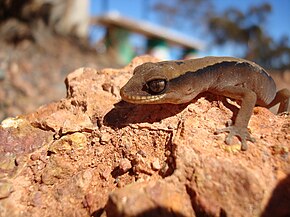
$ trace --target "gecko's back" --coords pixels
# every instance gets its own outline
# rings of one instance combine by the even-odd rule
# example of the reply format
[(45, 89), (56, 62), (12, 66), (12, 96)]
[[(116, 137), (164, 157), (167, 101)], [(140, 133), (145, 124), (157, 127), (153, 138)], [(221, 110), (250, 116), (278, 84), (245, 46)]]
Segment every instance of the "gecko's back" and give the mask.
[(200, 84), (197, 85), (203, 85), (208, 86), (209, 89), (220, 88), (223, 86), (241, 86), (250, 89), (256, 93), (257, 97), (257, 104), (263, 106), (269, 104), (274, 98), (276, 94), (276, 87), (275, 83), (269, 74), (260, 66), (253, 62), (237, 58), (229, 57), (206, 57), (189, 60), (181, 61), (166, 61), (158, 63), (163, 70), (163, 73), (166, 73), (170, 80), (176, 79), (181, 80), (188, 76), (188, 79), (194, 75), (194, 80)]

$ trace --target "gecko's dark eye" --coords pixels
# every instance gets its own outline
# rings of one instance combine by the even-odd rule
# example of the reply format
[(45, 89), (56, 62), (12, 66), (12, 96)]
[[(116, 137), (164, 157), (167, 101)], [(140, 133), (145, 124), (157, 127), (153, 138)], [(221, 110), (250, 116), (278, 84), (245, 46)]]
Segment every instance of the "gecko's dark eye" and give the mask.
[(147, 87), (148, 87), (150, 92), (154, 94), (156, 94), (160, 93), (165, 89), (166, 85), (166, 80), (162, 79), (155, 79), (157, 80), (152, 80), (148, 82), (147, 83)]

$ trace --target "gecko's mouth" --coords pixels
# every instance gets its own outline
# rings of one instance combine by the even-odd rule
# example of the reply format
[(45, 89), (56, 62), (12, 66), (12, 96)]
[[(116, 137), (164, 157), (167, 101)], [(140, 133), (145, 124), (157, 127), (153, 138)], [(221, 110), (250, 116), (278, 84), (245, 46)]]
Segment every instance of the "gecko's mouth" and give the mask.
[(123, 100), (131, 103), (150, 104), (154, 104), (155, 101), (159, 101), (161, 99), (166, 95), (164, 94), (156, 95), (144, 96), (132, 95), (128, 95), (122, 91), (121, 94), (121, 96)]

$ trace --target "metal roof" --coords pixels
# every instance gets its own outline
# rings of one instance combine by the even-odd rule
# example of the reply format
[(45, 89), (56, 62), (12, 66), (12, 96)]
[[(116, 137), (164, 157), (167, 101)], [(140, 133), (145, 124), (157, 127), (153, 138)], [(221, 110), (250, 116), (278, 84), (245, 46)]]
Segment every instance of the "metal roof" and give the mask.
[(202, 42), (192, 38), (188, 36), (172, 30), (168, 28), (157, 25), (149, 22), (131, 19), (123, 16), (118, 13), (111, 13), (113, 12), (103, 15), (92, 18), (92, 24), (97, 25), (112, 26), (116, 26), (121, 27), (140, 34), (144, 35), (147, 37), (154, 37), (163, 39), (167, 41), (171, 44), (193, 49), (201, 50), (204, 46)]

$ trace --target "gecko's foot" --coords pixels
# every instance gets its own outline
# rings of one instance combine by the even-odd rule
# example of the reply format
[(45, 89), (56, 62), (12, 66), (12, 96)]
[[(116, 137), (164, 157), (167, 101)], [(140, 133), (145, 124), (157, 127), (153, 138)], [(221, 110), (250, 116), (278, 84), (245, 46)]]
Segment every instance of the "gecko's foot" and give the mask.
[(239, 138), (241, 142), (241, 150), (246, 151), (248, 147), (247, 145), (247, 141), (255, 142), (255, 139), (252, 137), (250, 135), (247, 128), (241, 127), (237, 127), (233, 125), (222, 129), (217, 130), (216, 133), (217, 134), (224, 132), (228, 132), (229, 133), (226, 137), (225, 141), (227, 145), (230, 145), (233, 137), (235, 136)]

